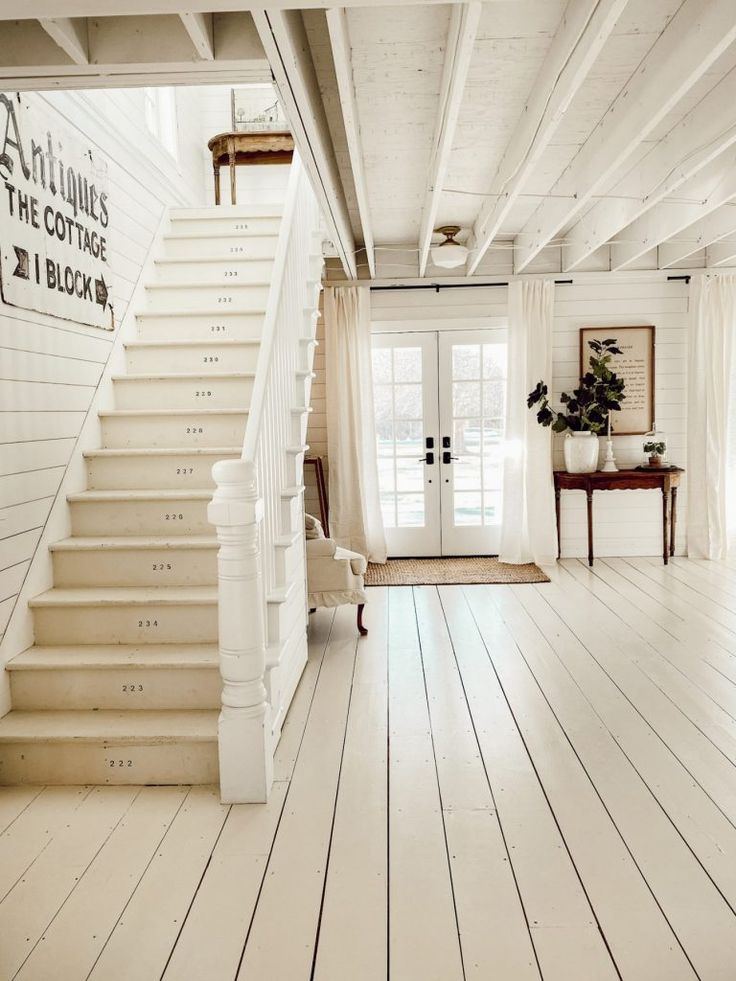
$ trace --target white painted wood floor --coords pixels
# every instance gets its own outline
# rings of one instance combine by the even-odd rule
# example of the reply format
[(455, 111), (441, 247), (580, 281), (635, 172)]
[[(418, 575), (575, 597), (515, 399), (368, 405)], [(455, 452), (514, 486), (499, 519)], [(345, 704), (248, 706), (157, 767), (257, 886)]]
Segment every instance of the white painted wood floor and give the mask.
[(154, 981), (308, 981), (460, 981), (606, 981), (676, 981), (687, 978), (734, 980), (736, 968), (736, 565), (676, 559), (665, 569), (658, 559), (598, 559), (592, 574), (582, 562), (565, 560), (544, 585), (398, 588), (370, 591), (368, 638), (357, 643), (352, 608), (313, 616), (310, 660), (287, 721), (278, 751), (273, 799), (265, 806), (221, 806), (212, 788), (8, 788), (0, 793), (0, 978), (30, 981)]

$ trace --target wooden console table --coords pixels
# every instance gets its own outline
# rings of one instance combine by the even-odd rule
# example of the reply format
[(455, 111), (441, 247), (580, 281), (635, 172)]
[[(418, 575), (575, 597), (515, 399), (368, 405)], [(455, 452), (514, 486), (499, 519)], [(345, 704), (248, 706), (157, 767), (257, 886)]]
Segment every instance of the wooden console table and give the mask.
[(236, 204), (236, 191), (235, 168), (239, 165), (268, 164), (285, 164), (291, 162), (294, 149), (294, 142), (290, 132), (260, 132), (256, 133), (233, 132), (219, 134), (209, 140), (208, 147), (212, 153), (216, 205), (220, 205), (220, 168), (223, 164), (230, 167), (230, 195), (232, 204)]
[(677, 495), (682, 469), (642, 470), (630, 469), (610, 473), (598, 472), (583, 474), (573, 474), (563, 471), (554, 471), (558, 549), (558, 559), (560, 555), (560, 496), (562, 490), (580, 490), (586, 493), (587, 505), (588, 563), (593, 566), (593, 493), (597, 490), (621, 490), (660, 489), (662, 494), (662, 514), (663, 560), (666, 565), (670, 556), (674, 555), (675, 544)]

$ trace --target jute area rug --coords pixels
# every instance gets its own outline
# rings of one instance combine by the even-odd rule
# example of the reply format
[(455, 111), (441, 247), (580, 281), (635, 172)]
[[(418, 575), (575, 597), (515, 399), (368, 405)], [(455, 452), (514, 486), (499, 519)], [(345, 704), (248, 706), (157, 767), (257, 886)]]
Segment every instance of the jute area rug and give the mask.
[(390, 559), (384, 564), (369, 563), (365, 578), (365, 586), (422, 585), (479, 584), (512, 584), (549, 582), (548, 578), (536, 564), (516, 565), (505, 564), (493, 557), (456, 557), (452, 558), (414, 558)]

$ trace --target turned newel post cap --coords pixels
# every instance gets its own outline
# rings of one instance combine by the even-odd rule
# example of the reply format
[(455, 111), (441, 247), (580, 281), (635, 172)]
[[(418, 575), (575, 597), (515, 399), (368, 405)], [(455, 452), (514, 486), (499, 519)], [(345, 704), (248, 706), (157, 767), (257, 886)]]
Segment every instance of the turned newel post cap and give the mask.
[(253, 524), (261, 520), (263, 512), (262, 501), (258, 498), (257, 471), (254, 463), (240, 459), (219, 461), (212, 467), (212, 475), (217, 487), (208, 508), (208, 521), (217, 526), (225, 526)]

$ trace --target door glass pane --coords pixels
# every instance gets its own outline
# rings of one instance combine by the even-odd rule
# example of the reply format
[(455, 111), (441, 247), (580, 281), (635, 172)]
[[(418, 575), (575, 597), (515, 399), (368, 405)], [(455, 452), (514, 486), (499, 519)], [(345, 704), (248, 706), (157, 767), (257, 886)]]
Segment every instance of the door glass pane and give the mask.
[(374, 388), (379, 486), (385, 528), (423, 527), (425, 523), (424, 471), (423, 454), (424, 436), (422, 368), (422, 349), (418, 347), (373, 347)]
[(503, 476), (503, 449), (505, 408), (506, 344), (475, 343), (452, 345), (452, 409), (453, 453), (457, 458), (453, 466), (453, 518), (455, 526), (480, 526), (500, 523)]

